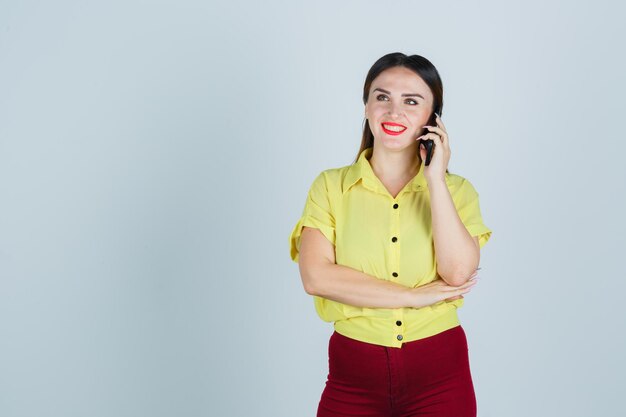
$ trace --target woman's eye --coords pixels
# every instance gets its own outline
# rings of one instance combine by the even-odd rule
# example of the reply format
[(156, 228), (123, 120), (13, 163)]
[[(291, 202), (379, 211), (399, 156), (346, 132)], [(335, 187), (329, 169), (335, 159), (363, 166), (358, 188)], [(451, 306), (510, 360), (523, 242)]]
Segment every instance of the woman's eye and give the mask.
[[(387, 96), (383, 94), (381, 94), (377, 96), (377, 100), (380, 101), (381, 101), (381, 98), (387, 98)], [(413, 104), (416, 105), (419, 103), (415, 100), (411, 99), (407, 99), (408, 103), (409, 102), (415, 103)]]

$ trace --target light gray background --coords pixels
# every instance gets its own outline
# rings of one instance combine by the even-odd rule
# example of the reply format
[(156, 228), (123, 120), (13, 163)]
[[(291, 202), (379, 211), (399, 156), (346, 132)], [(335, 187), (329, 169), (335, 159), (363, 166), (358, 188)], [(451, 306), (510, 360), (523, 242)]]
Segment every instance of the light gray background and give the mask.
[(494, 234), (481, 253), (481, 280), (459, 311), (467, 336), (480, 417), (626, 415), (622, 392), (626, 381), (623, 297), (625, 285), (624, 120), (624, 8), (614, 1), (468, 2), (348, 1), (284, 2), (124, 1), (1, 2), (0, 12), (0, 416), (314, 416), (327, 374), (327, 347), (333, 324), (321, 322), (301, 284), (297, 265), (289, 259), (288, 236), (303, 210), (307, 189), (320, 170), (350, 164), (358, 149), (363, 118), (362, 87), (368, 68), (381, 56), (392, 51), (424, 55), (438, 67), (445, 86), (443, 117), (453, 150), (449, 170), (470, 179), (480, 194), (483, 218)]

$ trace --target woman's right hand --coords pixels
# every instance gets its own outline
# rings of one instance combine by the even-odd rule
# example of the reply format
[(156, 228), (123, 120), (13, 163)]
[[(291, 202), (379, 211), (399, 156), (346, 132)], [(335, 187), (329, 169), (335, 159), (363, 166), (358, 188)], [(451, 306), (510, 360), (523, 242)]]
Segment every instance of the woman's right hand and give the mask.
[(413, 308), (419, 308), (431, 305), (445, 300), (449, 301), (463, 298), (462, 294), (468, 293), (474, 285), (478, 282), (475, 278), (478, 274), (476, 270), (467, 282), (460, 286), (449, 286), (443, 279), (439, 278), (425, 285), (414, 288), (415, 295)]

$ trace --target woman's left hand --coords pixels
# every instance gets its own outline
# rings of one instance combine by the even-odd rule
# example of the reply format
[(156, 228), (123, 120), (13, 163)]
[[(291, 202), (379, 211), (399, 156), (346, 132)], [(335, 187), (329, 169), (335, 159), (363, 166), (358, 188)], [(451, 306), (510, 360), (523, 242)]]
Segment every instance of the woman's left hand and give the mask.
[[(446, 171), (451, 154), (449, 143), (449, 139), (444, 125), (440, 117), (436, 115), (436, 120), (437, 126), (425, 126), (427, 132), (415, 140), (426, 139), (433, 139), (434, 143), (434, 147), (432, 156), (429, 166), (423, 165), (424, 171), (424, 175), (428, 183), (439, 180), (445, 181), (445, 177)], [(426, 150), (420, 143), (419, 151), (423, 162), (426, 158)]]

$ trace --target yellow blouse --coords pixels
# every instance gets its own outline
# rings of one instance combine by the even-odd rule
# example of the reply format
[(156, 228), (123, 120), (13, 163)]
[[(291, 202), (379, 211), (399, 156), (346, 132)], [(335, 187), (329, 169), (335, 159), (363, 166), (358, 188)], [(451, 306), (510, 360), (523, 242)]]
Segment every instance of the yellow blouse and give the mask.
[[(373, 171), (369, 162), (373, 148), (363, 150), (355, 164), (324, 170), (314, 180), (309, 190), (302, 215), (290, 234), (290, 256), (294, 262), (298, 263), (301, 232), (303, 226), (318, 228), (335, 247), (336, 263), (350, 267), (381, 279), (395, 282), (410, 287), (422, 286), (437, 279), (437, 268), (433, 242), (429, 193), (422, 166), (416, 175), (394, 199)], [(334, 323), (334, 329), (342, 335), (365, 342), (392, 347), (401, 347), (403, 343), (431, 336), (460, 324), (456, 310), (464, 304), (464, 299), (445, 301), (421, 308), (371, 308), (354, 306), (313, 295), (315, 309), (322, 320)], [(478, 237), (481, 249), (489, 239), (492, 232), (483, 222), (479, 206), (478, 193), (468, 180), (456, 174), (446, 173), (445, 180), (460, 218), (470, 234)]]

